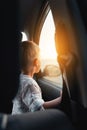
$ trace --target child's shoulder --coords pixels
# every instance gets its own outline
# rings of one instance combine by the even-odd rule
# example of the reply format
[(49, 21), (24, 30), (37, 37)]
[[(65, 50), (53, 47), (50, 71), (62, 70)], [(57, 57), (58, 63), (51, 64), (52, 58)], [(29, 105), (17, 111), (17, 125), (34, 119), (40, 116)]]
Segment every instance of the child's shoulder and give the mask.
[(24, 82), (30, 85), (32, 85), (36, 84), (36, 81), (31, 77), (30, 77), (27, 75), (21, 73), (20, 76), (20, 82), (24, 83)]

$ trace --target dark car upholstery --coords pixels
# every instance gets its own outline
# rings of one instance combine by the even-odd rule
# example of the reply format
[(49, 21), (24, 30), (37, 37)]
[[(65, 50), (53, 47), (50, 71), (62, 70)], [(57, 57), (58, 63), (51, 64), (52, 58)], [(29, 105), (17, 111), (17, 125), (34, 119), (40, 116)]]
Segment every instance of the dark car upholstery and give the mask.
[[(32, 113), (27, 113), (19, 115), (8, 115), (7, 119), (6, 130), (75, 130), (72, 125), (69, 118), (62, 112), (58, 110), (54, 109), (50, 109), (48, 110), (43, 111), (39, 111)], [(1, 119), (3, 116), (2, 114)], [(1, 128), (0, 130), (2, 130)]]

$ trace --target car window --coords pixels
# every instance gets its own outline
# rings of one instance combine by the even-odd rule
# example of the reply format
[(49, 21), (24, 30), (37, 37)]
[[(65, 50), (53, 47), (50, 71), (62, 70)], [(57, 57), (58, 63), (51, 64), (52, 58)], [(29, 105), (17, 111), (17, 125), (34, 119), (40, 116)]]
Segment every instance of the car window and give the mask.
[(62, 77), (59, 65), (57, 61), (57, 54), (55, 46), (55, 41), (54, 37), (55, 31), (55, 27), (53, 19), (51, 10), (50, 10), (43, 25), (41, 33), (40, 38), (39, 44), (41, 52), (41, 71), (43, 75), (43, 78), (48, 80), (49, 81), (50, 81), (55, 84), (58, 84), (58, 86), (62, 87)]
[(28, 40), (27, 36), (25, 32), (21, 32), (22, 36), (22, 41), (24, 41)]

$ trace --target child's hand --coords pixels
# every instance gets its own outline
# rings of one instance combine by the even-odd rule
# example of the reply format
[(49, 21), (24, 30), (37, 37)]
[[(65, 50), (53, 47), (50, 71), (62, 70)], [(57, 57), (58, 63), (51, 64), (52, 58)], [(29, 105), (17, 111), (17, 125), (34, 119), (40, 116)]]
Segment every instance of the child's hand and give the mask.
[(59, 101), (61, 104), (62, 96), (62, 89), (60, 92), (60, 98), (59, 96), (60, 101)]
[(60, 92), (60, 97), (62, 97), (62, 89)]

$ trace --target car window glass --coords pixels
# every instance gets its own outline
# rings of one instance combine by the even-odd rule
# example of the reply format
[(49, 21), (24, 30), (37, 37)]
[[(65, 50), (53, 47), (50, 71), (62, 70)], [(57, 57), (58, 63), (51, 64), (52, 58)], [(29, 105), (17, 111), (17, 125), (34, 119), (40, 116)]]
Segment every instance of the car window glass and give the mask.
[(21, 32), (22, 34), (22, 41), (24, 41), (28, 40), (27, 36), (25, 32)]
[(62, 87), (62, 77), (58, 62), (57, 61), (57, 54), (55, 46), (55, 41), (54, 37), (55, 31), (55, 27), (52, 15), (51, 10), (50, 10), (47, 16), (45, 21), (41, 32), (39, 44), (41, 52), (41, 71), (43, 74), (43, 78), (44, 78), (56, 84), (58, 84), (58, 86)]

